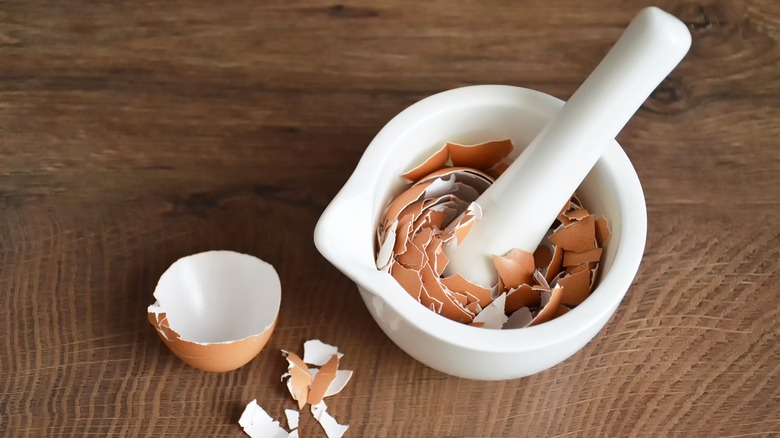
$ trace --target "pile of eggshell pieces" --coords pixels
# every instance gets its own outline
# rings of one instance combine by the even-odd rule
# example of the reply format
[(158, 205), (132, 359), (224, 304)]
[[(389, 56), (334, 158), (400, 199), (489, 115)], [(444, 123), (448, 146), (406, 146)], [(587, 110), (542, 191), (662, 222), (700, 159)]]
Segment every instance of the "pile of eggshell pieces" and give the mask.
[[(305, 342), (303, 358), (290, 351), (282, 350), (282, 355), (288, 360), (288, 371), (282, 375), (281, 379), (286, 385), (293, 399), (297, 402), (300, 411), (309, 403), (311, 412), (316, 421), (321, 425), (328, 438), (341, 438), (350, 426), (340, 424), (328, 413), (324, 398), (337, 394), (343, 389), (352, 377), (353, 371), (338, 369), (340, 358), (344, 356), (336, 347), (314, 339)], [(286, 430), (253, 400), (247, 406), (239, 421), (245, 432), (252, 438), (298, 438), (299, 410), (285, 409), (285, 414), (290, 432)]]
[(448, 259), (444, 250), (450, 245), (458, 245), (467, 235), (473, 223), (481, 218), (481, 208), (475, 201), (508, 166), (508, 157), (514, 147), (509, 139), (472, 145), (448, 143), (417, 167), (402, 176), (413, 184), (388, 204), (377, 230), (377, 268), (392, 275), (413, 298), (432, 311), (449, 319), (474, 326), (495, 329), (521, 328), (541, 324), (564, 314), (581, 303), (588, 297), (596, 282), (603, 248), (610, 234), (606, 218), (589, 213), (575, 196), (565, 205), (540, 246), (533, 254), (516, 248), (505, 255), (492, 255), (498, 280), (491, 289), (475, 284), (459, 274), (445, 275)]

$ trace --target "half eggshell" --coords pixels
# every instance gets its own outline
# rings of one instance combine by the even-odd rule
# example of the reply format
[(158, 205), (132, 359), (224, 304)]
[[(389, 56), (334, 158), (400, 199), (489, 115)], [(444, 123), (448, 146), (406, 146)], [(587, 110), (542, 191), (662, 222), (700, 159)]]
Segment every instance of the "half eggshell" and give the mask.
[(244, 365), (256, 356), (266, 344), (275, 326), (281, 301), (281, 287), (279, 277), (273, 266), (253, 256), (229, 251), (209, 251), (178, 259), (161, 277), (153, 294), (157, 301), (148, 308), (148, 318), (163, 341), (174, 354), (193, 367), (206, 371), (219, 372), (231, 371)]

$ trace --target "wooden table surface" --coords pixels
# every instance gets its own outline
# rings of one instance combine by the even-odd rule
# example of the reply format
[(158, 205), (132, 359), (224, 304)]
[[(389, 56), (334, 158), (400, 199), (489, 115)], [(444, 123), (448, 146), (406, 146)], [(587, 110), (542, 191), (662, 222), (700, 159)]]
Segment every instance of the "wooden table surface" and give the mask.
[[(286, 366), (279, 349), (301, 350), (304, 339), (319, 338), (339, 346), (346, 355), (341, 364), (357, 373), (343, 393), (329, 400), (330, 412), (351, 426), (347, 436), (431, 437), (518, 436), (767, 436), (780, 433), (780, 351), (777, 346), (780, 280), (780, 4), (776, 1), (656, 1), (689, 24), (694, 44), (686, 60), (653, 94), (618, 138), (638, 171), (647, 199), (649, 228), (645, 257), (631, 290), (605, 329), (579, 353), (548, 371), (513, 381), (484, 383), (447, 376), (418, 363), (395, 346), (372, 321), (352, 283), (319, 255), (311, 239), (317, 218), (348, 177), (368, 143), (385, 122), (408, 105), (435, 92), (469, 84), (500, 83), (534, 88), (567, 99), (647, 1), (429, 1), (425, 2), (229, 1), (190, 4), (180, 1), (58, 2), (7, 0), (0, 3), (0, 375), (0, 436), (243, 436), (237, 421), (246, 403), (255, 398), (278, 420), (293, 403), (278, 379)], [(158, 277), (178, 257), (208, 249), (230, 249), (259, 256), (277, 267), (285, 291), (278, 326), (265, 350), (244, 368), (224, 374), (203, 373), (184, 364), (167, 350), (145, 318)], [(325, 436), (310, 415), (302, 414), (301, 437)]]

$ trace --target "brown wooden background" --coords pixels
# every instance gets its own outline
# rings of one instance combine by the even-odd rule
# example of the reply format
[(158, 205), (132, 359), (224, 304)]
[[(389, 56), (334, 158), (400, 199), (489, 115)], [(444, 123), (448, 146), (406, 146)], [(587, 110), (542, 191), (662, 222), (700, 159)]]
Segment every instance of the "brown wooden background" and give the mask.
[[(294, 405), (278, 380), (285, 367), (279, 348), (300, 349), (303, 340), (316, 337), (340, 346), (356, 378), (328, 405), (337, 419), (352, 424), (348, 436), (460, 437), (465, 436), (767, 436), (780, 432), (780, 354), (777, 346), (780, 281), (780, 3), (776, 1), (656, 1), (688, 23), (695, 40), (688, 58), (654, 94), (619, 137), (643, 181), (650, 215), (646, 255), (636, 281), (614, 318), (592, 343), (560, 366), (523, 380), (484, 383), (449, 377), (417, 363), (392, 344), (373, 323), (351, 283), (318, 255), (311, 240), (316, 219), (350, 174), (370, 139), (395, 113), (429, 94), (463, 85), (489, 83), (521, 84), (567, 99), (646, 1), (310, 1), (4, 1), (0, 6), (0, 436), (243, 436), (237, 421), (244, 405), (255, 397), (275, 418)], [(254, 254), (276, 265), (285, 291), (279, 325), (266, 350), (245, 368), (227, 374), (207, 374), (184, 365), (165, 348), (147, 322), (145, 310), (159, 275), (178, 257), (208, 249), (230, 249)], [(307, 412), (302, 418), (301, 436), (325, 436)]]

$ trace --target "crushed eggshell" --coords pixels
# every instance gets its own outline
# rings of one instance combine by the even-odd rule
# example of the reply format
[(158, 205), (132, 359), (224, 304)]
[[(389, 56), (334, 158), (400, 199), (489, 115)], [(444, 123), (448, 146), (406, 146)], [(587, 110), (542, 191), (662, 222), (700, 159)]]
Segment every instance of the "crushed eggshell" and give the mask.
[(313, 378), (307, 398), (307, 403), (314, 405), (320, 402), (323, 398), (328, 389), (335, 379), (338, 368), (338, 355), (334, 354), (329, 361), (322, 366)]
[(337, 347), (324, 343), (317, 339), (305, 341), (304, 344), (304, 352), (303, 361), (308, 364), (312, 365), (321, 366), (325, 365), (329, 361), (333, 355), (337, 355), (340, 359), (344, 355), (339, 352)]
[[(565, 205), (542, 243), (533, 254), (517, 249), (492, 257), (499, 281), (490, 289), (474, 284), (459, 274), (442, 277), (448, 262), (444, 248), (461, 243), (475, 222), (481, 219), (481, 208), (475, 201), (508, 166), (507, 158), (514, 148), (509, 139), (470, 145), (447, 143), (419, 165), (401, 176), (411, 182), (410, 186), (390, 202), (381, 217), (377, 229), (377, 268), (393, 277), (411, 297), (432, 311), (452, 320), (478, 327), (496, 329), (522, 328), (543, 323), (563, 315), (586, 299), (595, 285), (604, 246), (610, 237), (606, 218), (589, 213), (575, 195)], [(327, 360), (324, 353), (319, 360)]]
[[(288, 371), (282, 375), (281, 380), (285, 382), (291, 395), (298, 403), (299, 410), (307, 404), (318, 404), (323, 398), (337, 394), (346, 386), (354, 372), (350, 370), (338, 370), (339, 360), (344, 355), (338, 351), (337, 347), (327, 344), (315, 339), (304, 342), (304, 359), (286, 350), (282, 350), (282, 354), (288, 360)], [(309, 365), (323, 365), (320, 369)]]
[(289, 438), (288, 432), (280, 426), (279, 422), (274, 420), (258, 405), (256, 400), (252, 400), (246, 407), (239, 420), (239, 424), (243, 429), (246, 434), (253, 438)]
[(299, 419), (299, 411), (292, 409), (285, 409), (284, 411), (287, 420), (288, 428), (292, 430), (296, 429), (298, 427)]
[(319, 403), (311, 405), (311, 412), (316, 420), (322, 427), (328, 438), (341, 438), (350, 426), (348, 425), (343, 425), (338, 423), (331, 415), (327, 413), (327, 406), (324, 401), (320, 401)]
[(205, 371), (223, 372), (232, 370), (244, 365), (257, 355), (268, 341), (276, 324), (281, 298), (281, 287), (279, 277), (273, 266), (255, 257), (230, 251), (208, 251), (179, 259), (163, 273), (154, 292), (156, 302), (148, 307), (148, 319), (162, 340), (174, 354), (190, 365)]
[[(287, 372), (282, 375), (281, 380), (285, 382), (292, 397), (297, 403), (300, 411), (308, 402), (311, 406), (311, 412), (330, 438), (340, 438), (350, 426), (337, 423), (335, 419), (326, 412), (327, 406), (323, 399), (341, 392), (353, 375), (352, 370), (338, 370), (339, 361), (344, 355), (338, 351), (337, 347), (315, 339), (304, 342), (304, 354), (302, 359), (296, 354), (286, 350), (282, 350), (282, 354), (288, 362)], [(285, 412), (289, 428), (293, 429), (288, 437), (298, 437), (298, 430), (299, 412), (288, 409)]]
[(286, 384), (289, 391), (294, 400), (298, 402), (299, 409), (303, 408), (307, 401), (310, 388), (312, 381), (312, 377), (309, 367), (295, 354), (282, 349), (282, 353), (286, 358), (288, 362), (288, 372), (282, 375), (282, 381), (287, 378)]

